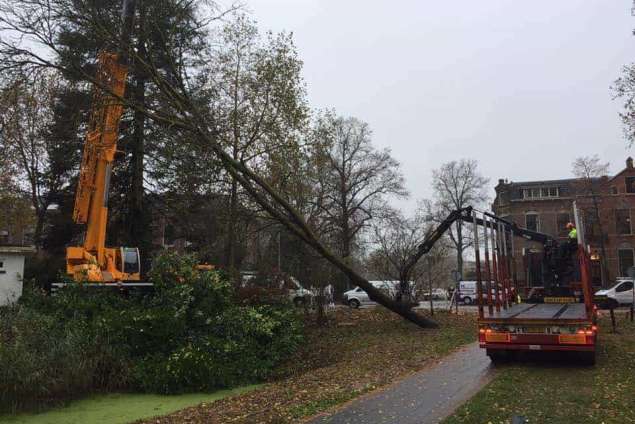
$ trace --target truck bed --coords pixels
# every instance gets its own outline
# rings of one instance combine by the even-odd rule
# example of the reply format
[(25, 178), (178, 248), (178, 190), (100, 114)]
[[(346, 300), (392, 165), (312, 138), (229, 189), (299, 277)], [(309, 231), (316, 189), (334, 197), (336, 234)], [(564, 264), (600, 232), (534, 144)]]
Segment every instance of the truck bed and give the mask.
[(494, 311), (490, 316), (486, 307), (484, 320), (493, 322), (528, 321), (546, 321), (550, 322), (559, 321), (581, 321), (588, 320), (584, 303), (548, 304), (534, 304), (522, 303), (520, 304), (515, 304), (506, 310), (502, 309), (498, 312)]

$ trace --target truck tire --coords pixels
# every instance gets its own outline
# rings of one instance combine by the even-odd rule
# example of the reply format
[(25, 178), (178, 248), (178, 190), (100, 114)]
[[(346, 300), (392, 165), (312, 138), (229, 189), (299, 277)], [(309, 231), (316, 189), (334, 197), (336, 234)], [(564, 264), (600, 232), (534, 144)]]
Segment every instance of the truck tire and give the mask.
[(584, 365), (589, 366), (594, 366), (596, 363), (596, 354), (595, 350), (590, 352), (578, 352), (578, 354), (579, 362)]
[(355, 299), (350, 299), (348, 302), (348, 306), (354, 309), (356, 309), (360, 307), (360, 303), (359, 300)]
[(465, 305), (471, 305), (472, 303), (472, 299), (468, 296), (469, 297), (464, 297), (462, 300)]
[(487, 349), (486, 352), (487, 356), (490, 358), (491, 362), (495, 365), (509, 362), (512, 358), (514, 352), (508, 350), (494, 349)]
[(614, 299), (608, 299), (607, 304), (607, 309), (615, 309), (619, 308), (620, 305), (618, 301)]

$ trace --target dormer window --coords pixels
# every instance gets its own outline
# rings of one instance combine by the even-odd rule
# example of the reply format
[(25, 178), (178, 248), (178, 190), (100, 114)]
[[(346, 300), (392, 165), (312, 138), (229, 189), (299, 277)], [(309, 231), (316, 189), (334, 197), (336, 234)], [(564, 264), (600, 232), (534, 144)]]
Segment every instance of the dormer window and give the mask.
[(558, 187), (543, 187), (539, 188), (526, 188), (522, 190), (523, 195), (523, 199), (537, 199), (552, 198), (559, 197), (560, 191)]
[(628, 176), (630, 177), (625, 177), (626, 193), (635, 193), (635, 177), (633, 176)]

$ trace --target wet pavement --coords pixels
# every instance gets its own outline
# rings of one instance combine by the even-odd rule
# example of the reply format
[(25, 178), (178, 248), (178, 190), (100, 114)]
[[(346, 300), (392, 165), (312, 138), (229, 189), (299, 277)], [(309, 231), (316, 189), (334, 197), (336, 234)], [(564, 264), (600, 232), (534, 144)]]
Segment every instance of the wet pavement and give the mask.
[(337, 424), (370, 423), (430, 424), (437, 423), (447, 416), (484, 386), (493, 377), (494, 369), (484, 350), (479, 348), (478, 343), (473, 343), (448, 356), (426, 369), (408, 377), (393, 385), (353, 401), (341, 409), (329, 415), (315, 417), (310, 423), (333, 423)]

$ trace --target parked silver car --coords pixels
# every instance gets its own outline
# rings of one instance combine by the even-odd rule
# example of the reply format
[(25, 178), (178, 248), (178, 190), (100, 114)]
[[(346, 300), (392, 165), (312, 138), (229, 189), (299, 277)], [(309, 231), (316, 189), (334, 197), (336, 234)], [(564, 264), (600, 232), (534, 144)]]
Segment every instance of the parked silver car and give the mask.
[[(367, 293), (359, 287), (353, 289), (348, 291), (343, 294), (343, 302), (353, 308), (358, 308), (365, 305), (375, 305), (376, 303), (370, 299)], [(374, 281), (369, 281), (373, 286), (381, 290), (386, 294), (393, 297), (397, 294), (400, 282), (399, 281), (381, 280), (372, 280)]]

